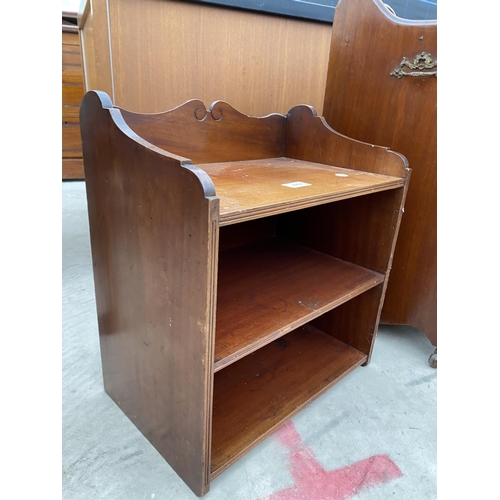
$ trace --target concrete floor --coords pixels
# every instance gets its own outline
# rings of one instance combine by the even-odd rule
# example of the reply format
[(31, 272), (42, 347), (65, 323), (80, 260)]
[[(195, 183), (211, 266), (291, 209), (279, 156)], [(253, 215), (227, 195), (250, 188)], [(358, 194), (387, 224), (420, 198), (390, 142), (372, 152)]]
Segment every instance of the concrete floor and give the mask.
[[(371, 363), (356, 370), (305, 409), (288, 424), (266, 440), (211, 483), (211, 490), (204, 498), (208, 500), (341, 500), (352, 498), (363, 500), (430, 500), (436, 498), (436, 393), (437, 371), (429, 367), (427, 360), (433, 349), (426, 337), (415, 328), (382, 326), (379, 330)], [(84, 182), (63, 182), (63, 498), (67, 500), (151, 500), (192, 500), (197, 498), (121, 411), (103, 391)]]

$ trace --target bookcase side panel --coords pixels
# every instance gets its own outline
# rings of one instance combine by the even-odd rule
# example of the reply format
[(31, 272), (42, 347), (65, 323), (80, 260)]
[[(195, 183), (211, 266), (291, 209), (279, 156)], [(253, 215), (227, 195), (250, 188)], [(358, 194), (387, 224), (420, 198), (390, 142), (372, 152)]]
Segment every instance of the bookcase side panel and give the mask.
[(218, 198), (210, 196), (194, 169), (142, 142), (124, 123), (118, 110), (104, 109), (99, 95), (93, 92), (87, 94), (82, 105), (81, 120), (91, 242), (104, 383), (105, 390), (192, 490), (200, 496), (209, 490), (213, 346), (215, 323), (218, 227)]
[(378, 329), (380, 304), (383, 295), (384, 287), (382, 283), (319, 317), (310, 323), (322, 331), (370, 356), (377, 329)]

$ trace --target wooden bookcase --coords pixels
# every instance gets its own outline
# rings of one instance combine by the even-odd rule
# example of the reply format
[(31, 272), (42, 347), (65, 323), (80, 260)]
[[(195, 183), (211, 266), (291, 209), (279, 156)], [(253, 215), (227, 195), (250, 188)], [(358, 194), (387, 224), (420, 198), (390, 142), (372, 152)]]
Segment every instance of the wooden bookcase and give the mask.
[(401, 154), (339, 135), (307, 105), (294, 106), (286, 115), (274, 114), (259, 119), (243, 115), (222, 100), (207, 109), (201, 101), (192, 100), (168, 112), (148, 115), (132, 113), (113, 106), (106, 93), (91, 91), (84, 97), (80, 115), (101, 351), (105, 390), (194, 492), (200, 496), (209, 490), (210, 481), (354, 368), (369, 362), (383, 301), (410, 174), (406, 159)]

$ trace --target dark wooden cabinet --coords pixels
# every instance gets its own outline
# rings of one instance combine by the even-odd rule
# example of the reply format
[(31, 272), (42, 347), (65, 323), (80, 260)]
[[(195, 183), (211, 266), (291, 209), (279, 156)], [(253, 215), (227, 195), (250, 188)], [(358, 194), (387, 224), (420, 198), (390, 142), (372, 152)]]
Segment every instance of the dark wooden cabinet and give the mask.
[(381, 0), (341, 0), (336, 9), (332, 34), (330, 55), (323, 113), (328, 123), (339, 132), (362, 141), (386, 145), (406, 156), (412, 168), (412, 181), (409, 191), (381, 319), (384, 324), (409, 324), (422, 330), (435, 347), (437, 343), (437, 26), (436, 21), (411, 21), (397, 17), (388, 11)]
[(404, 156), (384, 148), (353, 140), (335, 132), (307, 105), (294, 106), (286, 115), (274, 114), (261, 118), (248, 117), (220, 100), (207, 109), (203, 102), (194, 99), (168, 112), (149, 115), (129, 112), (113, 106), (104, 92), (88, 92), (81, 107), (81, 126), (104, 385), (109, 395), (197, 495), (206, 494), (212, 480), (301, 409), (358, 366), (369, 362), (377, 329), (411, 171)]
[(83, 68), (78, 29), (76, 25), (64, 20), (70, 18), (76, 19), (76, 14), (67, 13), (63, 12), (62, 31), (62, 179), (80, 179), (84, 177), (83, 170), (82, 149), (79, 122), (79, 108), (84, 94), (83, 77)]

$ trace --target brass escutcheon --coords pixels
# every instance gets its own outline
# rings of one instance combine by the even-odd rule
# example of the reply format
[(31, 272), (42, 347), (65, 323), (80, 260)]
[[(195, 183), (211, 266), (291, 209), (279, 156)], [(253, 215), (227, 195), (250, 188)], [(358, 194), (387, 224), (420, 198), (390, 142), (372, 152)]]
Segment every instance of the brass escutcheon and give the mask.
[[(437, 71), (421, 71), (436, 68), (437, 68), (437, 61), (433, 60), (431, 54), (424, 52), (417, 55), (411, 63), (405, 56), (402, 60), (398, 67), (393, 70), (390, 74), (390, 76), (394, 76), (399, 79), (405, 76), (417, 77), (428, 76), (437, 76)], [(412, 71), (410, 72), (404, 71), (404, 67), (408, 67), (412, 70), (421, 70), (419, 71)]]

